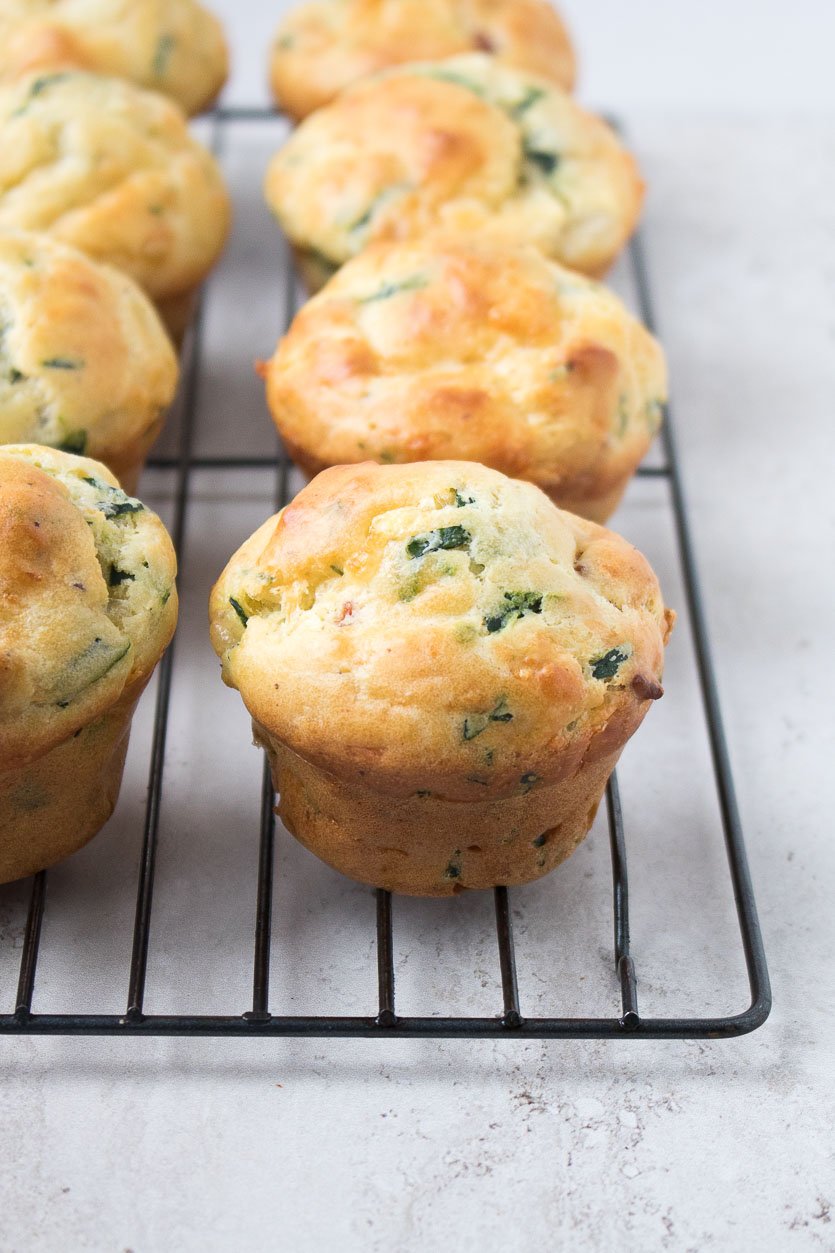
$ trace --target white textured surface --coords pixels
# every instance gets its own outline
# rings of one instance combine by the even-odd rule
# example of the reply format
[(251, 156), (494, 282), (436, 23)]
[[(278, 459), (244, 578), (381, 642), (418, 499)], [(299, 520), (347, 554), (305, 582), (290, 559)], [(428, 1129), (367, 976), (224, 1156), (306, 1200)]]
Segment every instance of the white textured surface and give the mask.
[[(12, 1250), (364, 1250), (693, 1249), (834, 1249), (832, 1002), (833, 758), (831, 646), (835, 360), (835, 141), (832, 112), (802, 123), (773, 117), (753, 60), (747, 120), (720, 110), (692, 78), (693, 38), (704, 48), (716, 5), (701, 6), (695, 35), (677, 5), (676, 38), (691, 51), (681, 79), (650, 101), (625, 81), (594, 97), (610, 107), (624, 103), (651, 188), (646, 234), (663, 335), (671, 359), (678, 425), (744, 822), (774, 984), (775, 1013), (758, 1034), (728, 1043), (539, 1044), (0, 1040), (0, 1120), (6, 1148), (0, 1168), (0, 1248)], [(247, 995), (259, 765), (237, 697), (221, 688), (204, 636), (205, 591), (224, 556), (266, 511), (269, 484), (250, 476), (222, 486), (203, 475), (191, 519), (184, 579), (184, 613), (149, 979), (150, 1009), (224, 1010)], [(693, 712), (686, 632), (671, 653), (668, 693), (625, 761), (624, 788), (642, 820), (629, 832), (641, 1005), (738, 1010), (745, 990)], [(75, 987), (86, 1009), (121, 1008), (149, 707), (146, 702), (119, 811), (107, 833), (53, 876), (35, 1007), (60, 1010)], [(210, 386), (202, 397), (208, 448), (269, 446), (270, 431), (248, 361), (269, 349), (278, 325), (277, 282), (265, 257), (275, 236), (257, 197), (258, 140), (244, 132), (231, 159), (239, 189), (239, 229), (225, 268), (231, 296), (209, 308)], [(292, 1012), (342, 1010), (374, 995), (371, 900), (285, 841), (281, 842), (273, 998)], [(612, 1010), (605, 844), (598, 831), (559, 874), (527, 895), (519, 928), (521, 995), (540, 1011)], [(464, 995), (467, 1011), (493, 1013), (498, 989), (489, 917), (479, 897), (438, 908), (409, 904), (398, 910), (398, 984), (407, 1013)], [(619, 524), (650, 552), (677, 599), (662, 501), (652, 484), (632, 493)], [(0, 993), (7, 1004), (20, 938), (18, 889), (0, 889)], [(602, 20), (616, 5), (582, 5), (586, 58), (613, 65), (628, 44)], [(797, 4), (790, 31), (813, 57), (829, 7)], [(254, 33), (256, 3), (219, 6)], [(751, 6), (722, 5), (732, 33)], [(792, 100), (808, 104), (811, 88), (800, 70)], [(668, 13), (668, 6), (644, 2), (636, 15)], [(691, 107), (673, 122), (663, 102)], [(320, 943), (326, 932), (339, 939), (332, 956)]]
[[(835, 43), (835, 7), (827, 0), (795, 0), (789, 10), (783, 0), (701, 0), (698, 6), (675, 0), (559, 0), (558, 6), (573, 30), (580, 60), (580, 95), (601, 107), (624, 109), (645, 106), (685, 111), (697, 106), (700, 112), (714, 114), (732, 109), (759, 113), (764, 107), (792, 111), (832, 107), (831, 51)], [(266, 51), (281, 13), (292, 7), (294, 0), (214, 0), (211, 6), (234, 28), (235, 70), (230, 87), (230, 98), (252, 102), (254, 92), (266, 92)]]

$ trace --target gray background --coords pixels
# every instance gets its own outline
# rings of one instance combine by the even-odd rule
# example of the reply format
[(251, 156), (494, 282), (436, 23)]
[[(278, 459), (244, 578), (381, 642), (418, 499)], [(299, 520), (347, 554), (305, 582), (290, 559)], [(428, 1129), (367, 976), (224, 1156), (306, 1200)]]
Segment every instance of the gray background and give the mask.
[[(0, 1121), (7, 1150), (0, 1171), (0, 1248), (18, 1250), (439, 1249), (832, 1250), (833, 938), (832, 497), (835, 319), (834, 6), (814, 3), (577, 3), (564, 5), (579, 40), (584, 100), (623, 113), (649, 183), (646, 231), (737, 782), (774, 984), (775, 1011), (763, 1030), (738, 1042), (637, 1044), (130, 1042), (13, 1039), (0, 1042)], [(221, 688), (205, 640), (205, 591), (226, 555), (269, 509), (269, 480), (205, 476), (198, 481), (183, 582), (183, 635), (169, 771), (173, 799), (164, 826), (151, 961), (151, 1009), (229, 1010), (228, 993), (246, 999), (254, 832), (240, 797), (257, 810), (258, 765), (237, 696)], [(640, 818), (629, 831), (635, 890), (635, 946), (643, 1005), (660, 1011), (741, 1009), (746, 993), (705, 770), (685, 628), (671, 650), (668, 693), (624, 763), (624, 787)], [(271, 436), (250, 358), (269, 352), (280, 327), (277, 235), (259, 201), (260, 170), (280, 134), (242, 129), (226, 166), (235, 184), (239, 225), (208, 312), (209, 356), (201, 438), (207, 448), (269, 447)], [(61, 1009), (71, 988), (84, 1008), (120, 1008), (150, 707), (144, 703), (119, 812), (105, 834), (53, 877), (36, 1007)], [(277, 904), (274, 998), (293, 1012), (343, 1010), (374, 995), (371, 899), (284, 841)], [(529, 894), (518, 928), (523, 995), (534, 1012), (612, 1011), (605, 837), (599, 828), (563, 870)], [(495, 1012), (495, 960), (486, 905), (461, 899), (457, 912), (407, 904), (398, 911), (398, 982), (407, 1012), (463, 1001), (470, 1012)], [(280, 5), (223, 0), (238, 63), (228, 98), (249, 102), (262, 96), (264, 48)], [(633, 492), (617, 523), (652, 555), (674, 603), (680, 599), (664, 503), (651, 485)], [(19, 958), (21, 896), (0, 890), (0, 975)], [(145, 493), (166, 511), (168, 484), (149, 476)]]

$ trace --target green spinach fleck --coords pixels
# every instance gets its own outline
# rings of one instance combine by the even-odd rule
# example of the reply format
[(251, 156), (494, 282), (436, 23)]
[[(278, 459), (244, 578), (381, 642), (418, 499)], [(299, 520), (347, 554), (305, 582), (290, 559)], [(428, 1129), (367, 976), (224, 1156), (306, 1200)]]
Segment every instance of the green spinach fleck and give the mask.
[(524, 149), (524, 157), (527, 162), (535, 166), (544, 174), (549, 177), (554, 174), (559, 165), (560, 159), (559, 155), (550, 151), (526, 145)]
[(370, 225), (372, 219), (375, 206), (377, 202), (375, 200), (361, 216), (356, 219), (348, 226), (348, 230), (353, 233), (361, 230)]
[(165, 76), (171, 56), (176, 45), (176, 38), (170, 34), (164, 34), (158, 39), (152, 63), (152, 72), (155, 78), (159, 79)]
[(409, 557), (415, 559), (423, 557), (425, 554), (440, 550), (448, 550), (465, 549), (469, 546), (472, 537), (464, 527), (457, 525), (443, 527), (413, 538), (407, 545), (406, 550)]
[(115, 499), (106, 501), (98, 506), (100, 510), (107, 518), (111, 519), (140, 512), (144, 509), (144, 505), (136, 499), (125, 496), (124, 499)]
[(626, 394), (620, 394), (618, 402), (618, 428), (617, 433), (619, 438), (623, 439), (627, 430), (629, 419), (629, 411), (628, 398)]
[(249, 619), (249, 616), (238, 601), (234, 598), (230, 596), (229, 602), (243, 626), (246, 627)]
[(513, 720), (513, 715), (508, 708), (506, 699), (503, 695), (499, 700), (489, 716), (489, 721), (504, 723), (509, 722)]
[(546, 94), (543, 88), (535, 86), (531, 86), (527, 90), (522, 99), (512, 106), (510, 110), (511, 114), (516, 117), (520, 116), (526, 112), (543, 98)]
[(593, 677), (599, 680), (607, 680), (613, 678), (622, 664), (628, 660), (629, 653), (621, 648), (616, 647), (599, 657), (592, 659), (590, 663)]
[(50, 369), (69, 371), (75, 371), (84, 368), (85, 362), (81, 359), (57, 356), (56, 357), (45, 359), (40, 362), (42, 367)]
[(423, 289), (429, 284), (426, 276), (418, 274), (399, 281), (386, 282), (375, 292), (367, 296), (359, 298), (358, 303), (364, 305), (386, 300), (398, 294)]
[(462, 730), (462, 737), (465, 742), (473, 740), (483, 733), (491, 723), (507, 723), (513, 720), (513, 714), (507, 706), (506, 698), (501, 695), (490, 714), (479, 714), (471, 715), (464, 719)]
[(106, 518), (111, 519), (143, 511), (144, 506), (139, 500), (130, 497), (120, 489), (111, 486), (91, 476), (84, 476), (84, 481), (94, 487), (105, 497), (96, 503), (96, 507)]
[(65, 71), (42, 76), (34, 80), (29, 90), (28, 95), (29, 99), (35, 98), (52, 85), (69, 77), (69, 72)]
[(484, 618), (484, 624), (488, 633), (495, 633), (500, 631), (504, 628), (515, 618), (521, 618), (529, 613), (540, 614), (542, 610), (543, 595), (532, 592), (504, 592), (504, 599), (506, 603), (502, 605), (495, 611)]
[(31, 102), (51, 86), (69, 77), (70, 73), (66, 71), (40, 76), (34, 80), (30, 86), (23, 104), (10, 116), (15, 117), (23, 115), (27, 110)]
[(455, 503), (458, 508), (462, 508), (468, 505), (475, 504), (475, 499), (471, 496), (465, 496), (456, 489), (453, 488)]
[(444, 878), (449, 879), (458, 879), (461, 875), (461, 870), (460, 859), (461, 855), (460, 850), (455, 850), (450, 859), (444, 872)]
[(126, 640), (117, 644), (108, 643), (97, 637), (67, 665), (65, 672), (65, 681), (66, 685), (62, 698), (56, 701), (57, 708), (67, 708), (70, 703), (95, 683), (105, 677), (127, 654), (131, 648), (131, 642)]
[(664, 407), (662, 402), (656, 399), (652, 399), (647, 402), (645, 414), (647, 425), (651, 433), (655, 435), (662, 425)]

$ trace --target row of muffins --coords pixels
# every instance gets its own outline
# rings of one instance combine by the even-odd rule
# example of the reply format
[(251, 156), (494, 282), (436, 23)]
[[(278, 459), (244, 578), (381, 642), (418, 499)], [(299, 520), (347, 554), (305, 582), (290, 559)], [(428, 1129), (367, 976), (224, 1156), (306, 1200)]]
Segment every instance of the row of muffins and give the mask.
[[(558, 273), (532, 247), (525, 256), (519, 239), (536, 243), (550, 257), (595, 269), (610, 261), (634, 224), (641, 184), (633, 163), (602, 122), (585, 114), (563, 92), (484, 55), (397, 69), (353, 87), (296, 132), (269, 168), (266, 196), (293, 240), (303, 269), (333, 269), (360, 250), (356, 264), (304, 311), (268, 369), (268, 395), (278, 429), (306, 468), (359, 460), (365, 455), (396, 461), (466, 455), (503, 471), (529, 477), (559, 502), (604, 521), (657, 429), (666, 395), (663, 361), (658, 347), (611, 294), (587, 284), (576, 273)], [(0, 161), (0, 233), (33, 229), (116, 266), (145, 287), (176, 339), (186, 324), (194, 288), (218, 257), (229, 227), (228, 197), (213, 158), (186, 134), (181, 113), (159, 97), (106, 77), (60, 68), (23, 77), (0, 93), (0, 139), (9, 167), (4, 180)], [(171, 390), (162, 389), (155, 422), (120, 406), (120, 433), (101, 429), (93, 402), (83, 424), (64, 414), (60, 403), (24, 403), (29, 375), (13, 360), (7, 376), (17, 390), (4, 413), (4, 440), (32, 440), (100, 457), (133, 486)], [(77, 402), (97, 392), (88, 364), (106, 355), (92, 342), (84, 352), (57, 352), (37, 359), (40, 378), (27, 390), (69, 391)], [(17, 339), (50, 314), (61, 282), (15, 281)], [(84, 282), (102, 288), (107, 281), (78, 258), (66, 300), (77, 302)], [(170, 372), (159, 336), (155, 350), (139, 354), (154, 374)], [(442, 342), (461, 344), (446, 372), (436, 367)], [(420, 367), (425, 385), (410, 399), (407, 376), (414, 382)], [(34, 45), (49, 44), (44, 31), (29, 30)], [(529, 349), (534, 338), (542, 348), (538, 370)], [(486, 13), (470, 14), (480, 39)], [(304, 7), (288, 26), (313, 20)], [(62, 362), (64, 377), (38, 361)], [(99, 321), (113, 321), (114, 300)], [(493, 150), (501, 148), (497, 183)], [(369, 440), (350, 428), (367, 425)]]
[(222, 87), (228, 72), (228, 51), (220, 22), (195, 0), (139, 0), (129, 5), (109, 0), (2, 0), (0, 17), (0, 280), (4, 310), (0, 388), (0, 442), (33, 441), (63, 450), (88, 453), (107, 464), (128, 490), (134, 491), (146, 457), (174, 397), (178, 370), (171, 344), (144, 296), (154, 302), (168, 332), (179, 343), (187, 325), (195, 289), (218, 258), (229, 228), (228, 198), (216, 163), (188, 134), (184, 118), (210, 105)]
[[(514, 3), (447, 3), (448, 17), (466, 18), (485, 54), (389, 70), (349, 88), (300, 126), (269, 169), (266, 194), (295, 246), (311, 286), (343, 264), (301, 313), (264, 371), (272, 413), (292, 455), (311, 474), (332, 465), (236, 553), (212, 595), (212, 635), (227, 681), (239, 686), (272, 762), (284, 823), (325, 860), (356, 878), (395, 890), (434, 895), (534, 878), (562, 860), (584, 835), (621, 748), (660, 691), (662, 656), (671, 621), (648, 563), (619, 537), (554, 508), (526, 478), (589, 519), (609, 516), (659, 423), (666, 385), (661, 350), (612, 294), (553, 257), (599, 272), (635, 225), (641, 189), (634, 165), (611, 133), (549, 83), (501, 64), (495, 20), (513, 28)], [(28, 529), (49, 492), (107, 514), (107, 472), (69, 455), (9, 447), (15, 485), (30, 502)], [(289, 59), (312, 55), (299, 30), (363, 4), (303, 5), (277, 40), (274, 69), (280, 95)], [(72, 633), (82, 686), (114, 682), (126, 665), (96, 634), (91, 645)], [(92, 539), (106, 597), (117, 603), (160, 579), (155, 560), (141, 578), (97, 547)], [(110, 518), (135, 555), (142, 552), (141, 503), (126, 495)], [(18, 775), (58, 751), (39, 747), (0, 782), (5, 797), (31, 794)], [(56, 82), (23, 97), (31, 102), (84, 76), (62, 70)], [(83, 729), (86, 709), (73, 684), (66, 708)], [(51, 709), (41, 682), (32, 704)], [(15, 837), (14, 805), (0, 820)], [(40, 364), (72, 358), (52, 348)], [(167, 637), (158, 620), (154, 636), (161, 652)]]
[(0, 6), (0, 700), (0, 883), (29, 874), (72, 854), (103, 826), (117, 800), (133, 711), (174, 631), (177, 619), (176, 557), (160, 518), (131, 495), (176, 391), (179, 370), (175, 346), (186, 329), (194, 292), (220, 255), (230, 224), (229, 200), (217, 163), (188, 132), (186, 116), (209, 105), (225, 82), (228, 53), (220, 24), (194, 0), (135, 0), (131, 3), (7, 0)]
[(287, 18), (273, 46), (272, 81), (277, 97), (301, 124), (269, 165), (264, 189), (312, 295), (261, 370), (283, 445), (313, 481), (236, 552), (211, 594), (211, 631), (226, 682), (239, 689), (271, 764), (282, 822), (307, 848), (351, 878), (399, 892), (437, 896), (533, 880), (564, 860), (587, 833), (619, 753), (662, 690), (663, 651), (674, 621), (648, 563), (629, 543), (603, 528), (659, 427), (666, 398), (666, 368), (659, 344), (594, 277), (607, 270), (635, 227), (644, 189), (634, 162), (609, 127), (579, 108), (566, 92), (575, 66), (565, 30), (550, 5), (479, 0), (447, 4), (324, 3), (303, 4)]

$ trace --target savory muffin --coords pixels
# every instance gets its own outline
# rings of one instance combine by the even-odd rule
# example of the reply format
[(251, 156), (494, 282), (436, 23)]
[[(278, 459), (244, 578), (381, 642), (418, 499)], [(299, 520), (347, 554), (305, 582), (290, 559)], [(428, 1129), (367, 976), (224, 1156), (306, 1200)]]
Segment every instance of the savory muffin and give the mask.
[(173, 333), (180, 334), (192, 293), (219, 256), (229, 228), (229, 200), (220, 171), (212, 156), (190, 135), (182, 110), (165, 98), (116, 79), (71, 70), (32, 75), (0, 88), (0, 231), (23, 229), (45, 232), (127, 272), (150, 294)]
[(288, 452), (311, 475), (328, 466), (368, 460), (399, 462), (452, 458), (476, 461), (539, 485), (562, 507), (602, 523), (613, 511), (658, 427), (666, 394), (666, 371), (661, 347), (609, 289), (547, 260), (540, 252), (520, 244), (430, 237), (418, 241), (374, 245), (344, 266), (300, 312), (265, 370), (269, 405)]
[(96, 461), (33, 445), (12, 445), (0, 448), (0, 883), (22, 877), (56, 862), (85, 844), (107, 820), (117, 800), (133, 709), (173, 633), (177, 615), (174, 551), (166, 530), (156, 515), (120, 490), (113, 475)]
[(44, 234), (13, 232), (0, 235), (0, 303), (4, 329), (0, 342), (0, 444), (32, 442), (90, 456), (105, 463), (128, 491), (134, 491), (149, 448), (159, 431), (176, 389), (178, 374), (177, 356), (152, 304), (138, 286), (122, 272), (95, 262), (84, 254)]
[(212, 102), (227, 78), (228, 55), (222, 27), (216, 17), (194, 0), (0, 0), (0, 78), (12, 79), (30, 71), (73, 66), (109, 76), (124, 78), (172, 97), (188, 114), (197, 113)]
[(270, 80), (278, 105), (296, 120), (329, 103), (339, 92), (365, 75), (415, 60), (434, 60), (475, 51), (489, 52), (502, 62), (536, 73), (569, 91), (575, 84), (575, 59), (566, 27), (548, 0), (310, 0), (293, 8), (282, 21), (271, 49)]
[(387, 467), (371, 463), (327, 469), (238, 549), (212, 592), (210, 612), (213, 642), (227, 683), (238, 688), (253, 718), (255, 737), (269, 751), (283, 823), (311, 850), (353, 879), (404, 893), (434, 896), (537, 879), (569, 855), (588, 831), (608, 778), (625, 743), (661, 691), (663, 650), (673, 619), (647, 561), (621, 537), (556, 508), (538, 488), (473, 463), (449, 461)]
[(475, 54), (440, 62), (413, 64), (361, 81), (304, 122), (270, 163), (265, 188), (267, 200), (298, 253), (303, 273), (311, 287), (319, 286), (334, 270), (373, 241), (417, 238), (440, 226), (473, 236), (523, 240), (572, 268), (596, 275), (607, 269), (635, 227), (644, 188), (634, 161), (608, 126), (547, 81), (500, 64), (487, 55)]

